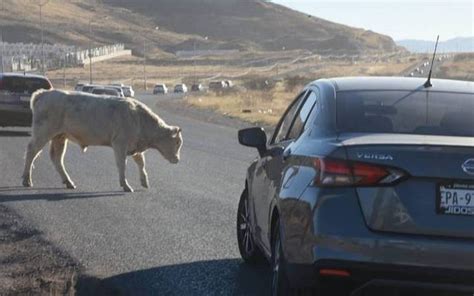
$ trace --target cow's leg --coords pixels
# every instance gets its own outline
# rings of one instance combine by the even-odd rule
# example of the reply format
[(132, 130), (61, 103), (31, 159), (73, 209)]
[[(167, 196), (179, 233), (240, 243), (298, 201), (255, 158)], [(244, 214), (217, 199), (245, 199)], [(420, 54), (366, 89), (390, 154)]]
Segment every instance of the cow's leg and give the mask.
[(119, 174), (120, 186), (122, 186), (125, 192), (133, 192), (133, 190), (128, 183), (125, 176), (126, 162), (127, 155), (126, 150), (126, 145), (121, 145), (117, 143), (112, 145), (114, 151), (116, 162)]
[(145, 168), (145, 161), (144, 154), (142, 153), (138, 153), (132, 156), (137, 165), (139, 169), (140, 178), (141, 184), (144, 188), (149, 188), (149, 183), (147, 174)]
[(58, 135), (52, 139), (50, 147), (50, 156), (53, 163), (57, 171), (61, 177), (63, 184), (65, 184), (68, 189), (75, 189), (76, 187), (70, 178), (64, 166), (64, 157), (67, 145), (67, 138), (63, 135)]
[(44, 137), (37, 137), (33, 136), (28, 145), (25, 160), (25, 164), (23, 173), (22, 177), (24, 181), (22, 183), (24, 187), (32, 187), (33, 185), (31, 177), (33, 164), (35, 160), (40, 153), (42, 149), (47, 143), (51, 139)]

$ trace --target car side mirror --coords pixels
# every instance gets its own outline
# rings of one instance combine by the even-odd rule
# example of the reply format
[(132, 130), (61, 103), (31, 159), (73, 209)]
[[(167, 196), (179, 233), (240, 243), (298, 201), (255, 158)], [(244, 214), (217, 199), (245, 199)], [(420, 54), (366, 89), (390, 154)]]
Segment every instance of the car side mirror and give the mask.
[(261, 157), (267, 152), (267, 137), (264, 129), (260, 127), (253, 127), (255, 128), (250, 128), (239, 130), (238, 135), (239, 143), (244, 146), (252, 147), (257, 148), (258, 152)]

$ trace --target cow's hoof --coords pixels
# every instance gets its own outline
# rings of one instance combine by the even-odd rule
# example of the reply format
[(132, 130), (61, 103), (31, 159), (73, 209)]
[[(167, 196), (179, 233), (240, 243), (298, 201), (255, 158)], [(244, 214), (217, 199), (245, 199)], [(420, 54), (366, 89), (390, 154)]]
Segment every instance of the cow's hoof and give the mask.
[(64, 185), (65, 183), (67, 189), (76, 189), (76, 187), (72, 182), (68, 181), (64, 182)]
[(126, 186), (122, 189), (124, 189), (124, 192), (128, 192), (133, 193), (134, 192), (133, 188), (129, 187), (131, 186)]
[(25, 187), (29, 188), (33, 186), (32, 182), (30, 181), (32, 180), (24, 179), (23, 180), (22, 185)]
[(141, 181), (142, 188), (143, 187), (148, 189), (149, 187), (149, 183), (146, 179), (145, 181)]

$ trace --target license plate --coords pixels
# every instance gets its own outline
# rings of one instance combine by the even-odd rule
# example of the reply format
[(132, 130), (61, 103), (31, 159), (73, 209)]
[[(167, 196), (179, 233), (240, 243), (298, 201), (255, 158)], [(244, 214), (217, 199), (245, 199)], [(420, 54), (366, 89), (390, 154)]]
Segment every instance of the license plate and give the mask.
[(474, 184), (450, 183), (452, 184), (440, 184), (438, 188), (437, 205), (437, 214), (452, 215), (474, 216)]
[(31, 98), (31, 96), (20, 96), (20, 101), (25, 102), (29, 102)]

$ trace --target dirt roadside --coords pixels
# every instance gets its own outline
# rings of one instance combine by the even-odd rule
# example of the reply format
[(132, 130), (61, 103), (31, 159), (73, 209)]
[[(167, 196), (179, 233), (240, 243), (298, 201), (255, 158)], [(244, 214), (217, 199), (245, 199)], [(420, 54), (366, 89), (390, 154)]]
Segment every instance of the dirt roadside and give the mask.
[(0, 295), (75, 295), (75, 287), (78, 276), (80, 272), (80, 267), (72, 258), (45, 240), (40, 232), (36, 230), (25, 222), (16, 212), (7, 207), (0, 205)]

